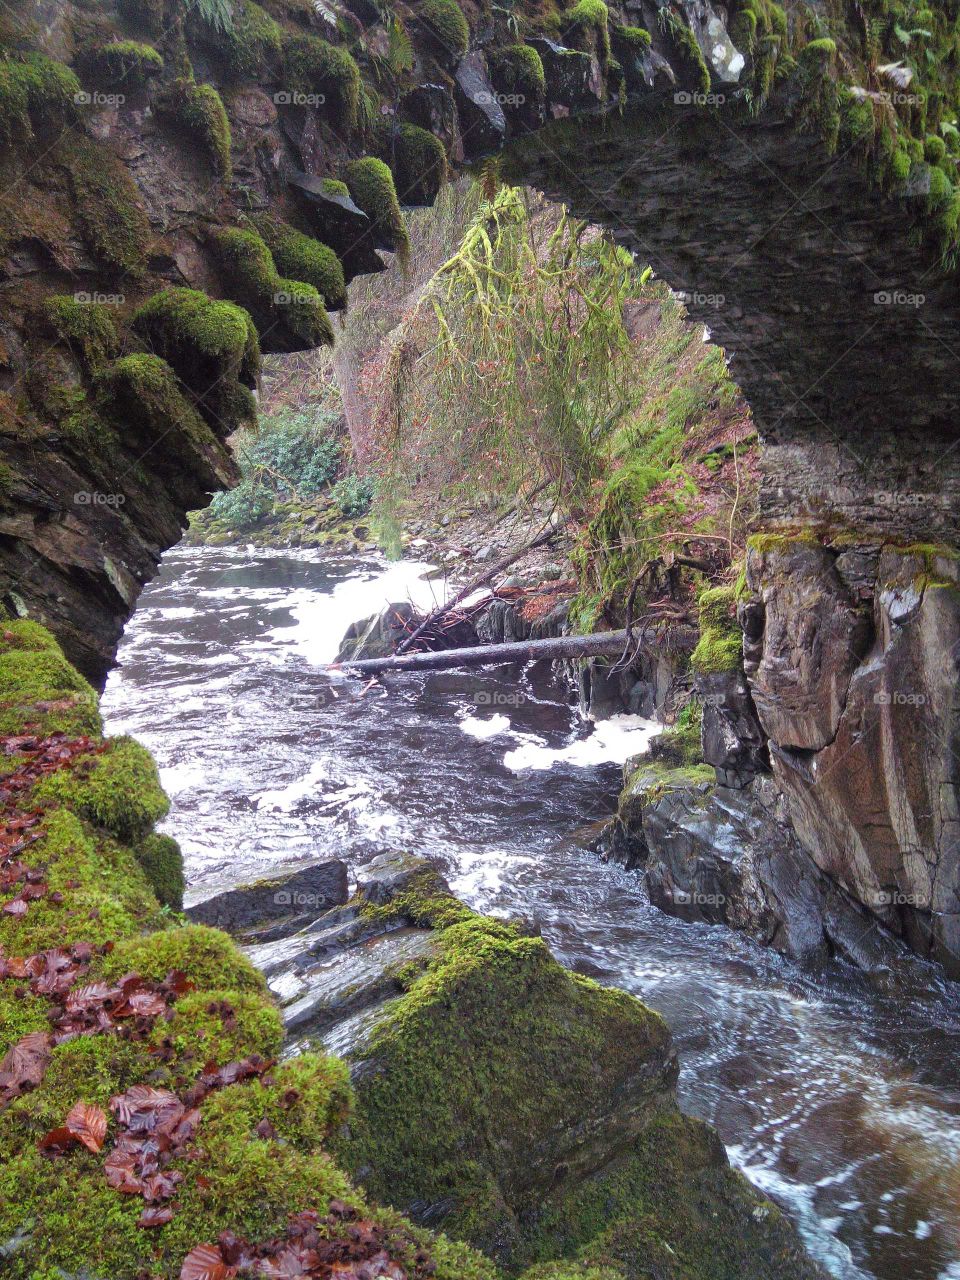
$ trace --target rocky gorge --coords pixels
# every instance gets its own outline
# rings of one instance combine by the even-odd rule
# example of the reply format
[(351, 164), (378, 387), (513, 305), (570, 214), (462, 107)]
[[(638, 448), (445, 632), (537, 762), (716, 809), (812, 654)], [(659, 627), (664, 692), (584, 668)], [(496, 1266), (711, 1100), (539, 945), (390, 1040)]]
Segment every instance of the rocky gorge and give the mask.
[[(261, 885), (181, 923), (183, 865), (175, 845), (154, 830), (167, 808), (151, 758), (128, 739), (104, 739), (96, 701), (125, 622), (190, 511), (238, 478), (228, 439), (255, 420), (262, 357), (330, 344), (353, 277), (401, 268), (409, 250), (402, 206), (431, 204), (448, 172), (499, 155), (503, 171), (564, 201), (656, 269), (724, 346), (759, 433), (759, 513), (736, 581), (697, 584), (698, 638), (688, 663), (656, 651), (613, 673), (596, 661), (577, 672), (586, 709), (664, 713), (677, 686), (692, 694), (691, 713), (631, 764), (603, 852), (643, 871), (652, 902), (680, 918), (730, 926), (808, 965), (839, 958), (869, 972), (932, 963), (960, 977), (960, 580), (956, 548), (960, 466), (957, 425), (957, 13), (857, 5), (854, 15), (767, 3), (488, 8), (439, 0), (393, 6), (242, 2), (226, 26), (210, 4), (20, 1), (0, 24), (1, 255), (0, 697), (4, 734), (0, 1006), (3, 1012), (0, 1256), (14, 1277), (78, 1276), (308, 1274), (575, 1277), (810, 1277), (821, 1274), (782, 1213), (730, 1168), (716, 1133), (676, 1108), (677, 1064), (664, 1021), (632, 997), (564, 970), (535, 932), (471, 912), (425, 863), (370, 866), (350, 897), (345, 866), (327, 866), (323, 889)], [(597, 556), (608, 615), (623, 605), (621, 524)], [(525, 630), (519, 611), (497, 606), (485, 622), (495, 639)], [(311, 896), (310, 912), (272, 913), (277, 893)], [(561, 606), (535, 625), (549, 633), (577, 620)], [(214, 925), (251, 933), (247, 957)]]

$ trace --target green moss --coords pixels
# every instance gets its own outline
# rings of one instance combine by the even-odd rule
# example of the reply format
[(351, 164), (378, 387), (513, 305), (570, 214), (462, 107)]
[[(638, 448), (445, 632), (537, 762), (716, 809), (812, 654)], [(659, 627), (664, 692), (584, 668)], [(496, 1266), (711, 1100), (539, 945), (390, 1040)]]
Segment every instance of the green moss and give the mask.
[(655, 758), (675, 766), (695, 766), (703, 762), (701, 736), (703, 706), (694, 698), (686, 703), (673, 725), (663, 730), (653, 741), (651, 755)]
[(161, 35), (163, 31), (165, 0), (117, 0), (117, 8), (122, 17), (134, 28), (155, 36)]
[(406, 226), (399, 204), (392, 174), (386, 164), (371, 156), (350, 162), (343, 173), (352, 199), (371, 220), (371, 233), (378, 242), (395, 251), (404, 259), (409, 253), (409, 240)]
[(88, 368), (92, 368), (116, 352), (118, 337), (115, 324), (108, 308), (100, 303), (82, 302), (68, 295), (51, 295), (44, 300), (43, 308), (46, 319), (60, 340), (68, 345), (82, 360)]
[(826, 73), (833, 65), (837, 51), (835, 40), (825, 37), (812, 40), (802, 47), (797, 54), (797, 60), (801, 68), (811, 72)]
[(730, 585), (703, 590), (698, 600), (699, 612), (700, 639), (691, 657), (691, 667), (700, 674), (705, 674), (736, 670), (742, 662), (742, 633), (735, 615), (735, 588)]
[(234, 7), (233, 22), (226, 31), (208, 29), (209, 43), (216, 52), (224, 58), (231, 76), (237, 80), (254, 79), (273, 68), (280, 60), (284, 31), (269, 13), (251, 0), (242, 0)]
[(466, 53), (469, 46), (470, 31), (465, 17), (456, 0), (421, 0), (414, 9), (420, 30), (433, 51), (445, 60), (456, 62)]
[(938, 165), (946, 158), (946, 145), (944, 141), (940, 136), (934, 135), (927, 135), (924, 140), (924, 157), (927, 162), (932, 165)]
[(58, 156), (70, 174), (76, 217), (84, 238), (94, 253), (108, 265), (124, 273), (138, 272), (143, 266), (151, 240), (150, 227), (137, 186), (123, 163), (106, 146), (96, 144), (74, 130), (67, 130), (58, 147)]
[(35, 790), (39, 798), (56, 800), (122, 839), (129, 840), (141, 838), (168, 812), (169, 802), (160, 785), (158, 772), (152, 757), (145, 747), (128, 736), (109, 740), (105, 753), (76, 760), (69, 770), (61, 770), (44, 779)]
[(230, 283), (231, 290), (253, 313), (262, 331), (275, 326), (280, 319), (305, 347), (332, 345), (335, 339), (320, 292), (310, 283), (280, 277), (270, 250), (257, 232), (234, 227), (222, 229), (214, 234), (213, 241), (221, 264)]
[(350, 194), (349, 189), (346, 183), (340, 180), (329, 178), (322, 179), (321, 185), (325, 194), (329, 196), (340, 196), (349, 198)]
[(671, 10), (662, 10), (666, 15), (666, 26), (681, 56), (697, 79), (696, 92), (704, 97), (710, 94), (711, 87), (711, 76), (700, 45), (695, 35), (684, 19)]
[(66, 660), (55, 641), (45, 631), (41, 637), (37, 624), (26, 620), (4, 623), (0, 629), (0, 734), (23, 732), (26, 725), (43, 735), (61, 731), (71, 736), (99, 734), (101, 725), (96, 695), (93, 689)]
[(580, 0), (577, 4), (563, 14), (561, 20), (565, 30), (567, 42), (586, 52), (595, 53), (599, 58), (601, 66), (605, 68), (610, 58), (609, 10), (603, 0)]
[(163, 57), (151, 45), (131, 40), (118, 40), (88, 51), (84, 57), (84, 63), (89, 69), (91, 76), (97, 77), (97, 87), (105, 86), (117, 90), (140, 88), (163, 71)]
[(158, 98), (155, 107), (158, 116), (167, 119), (199, 145), (213, 162), (219, 177), (228, 184), (232, 173), (230, 125), (222, 100), (215, 87), (206, 83), (201, 84), (190, 78), (179, 78), (169, 85)]
[(528, 44), (512, 44), (490, 53), (490, 60), (496, 87), (503, 94), (516, 96), (524, 100), (519, 106), (528, 102), (535, 105), (545, 103), (546, 85), (544, 68), (540, 54)]
[(284, 40), (283, 51), (287, 91), (316, 99), (337, 129), (349, 134), (357, 128), (361, 81), (359, 69), (355, 61), (347, 51), (311, 35), (291, 35)]
[(63, 64), (35, 51), (13, 59), (0, 61), (0, 145), (28, 141), (34, 130), (62, 127), (64, 123), (75, 118), (77, 113), (76, 103), (82, 87), (73, 72)]
[(360, 1072), (355, 1081), (356, 1109), (349, 1132), (336, 1144), (352, 1168), (363, 1169), (368, 1189), (397, 1205), (426, 1204), (446, 1207), (445, 1230), (476, 1243), (502, 1245), (515, 1232), (516, 1214), (533, 1207), (555, 1173), (551, 1136), (579, 1126), (589, 1131), (588, 1117), (605, 1113), (638, 1064), (665, 1047), (669, 1034), (659, 1017), (622, 992), (609, 990), (560, 968), (540, 938), (524, 936), (513, 927), (475, 916), (447, 926), (437, 937), (437, 954), (375, 1032), (369, 1051), (377, 1070)]
[(182, 853), (176, 840), (169, 836), (151, 832), (135, 846), (134, 853), (150, 884), (160, 904), (178, 911), (182, 908), (185, 883)]
[(394, 141), (395, 175), (403, 203), (429, 205), (433, 203), (446, 177), (447, 171), (447, 156), (442, 142), (430, 132), (412, 124), (406, 123), (399, 126)]
[(207, 988), (180, 996), (173, 1007), (172, 1018), (156, 1022), (151, 1033), (150, 1044), (155, 1051), (163, 1050), (163, 1056), (174, 1055), (180, 1072), (199, 1073), (209, 1061), (225, 1062), (240, 1059), (254, 1053), (269, 1057), (279, 1056), (283, 1042), (283, 1025), (278, 1009), (259, 993)]
[(645, 759), (629, 772), (618, 802), (618, 814), (623, 822), (630, 827), (641, 826), (643, 810), (655, 803), (670, 791), (686, 791), (702, 787), (705, 797), (716, 784), (716, 774), (714, 768), (703, 763), (675, 765), (667, 761)]
[(266, 984), (262, 975), (241, 952), (225, 933), (202, 925), (188, 925), (157, 931), (146, 936), (123, 939), (100, 966), (104, 978), (115, 979), (131, 971), (160, 982), (172, 968), (184, 970), (197, 987), (208, 991), (266, 993)]
[(287, 276), (314, 286), (323, 297), (327, 308), (338, 310), (347, 306), (347, 295), (343, 267), (335, 252), (323, 243), (303, 233), (286, 223), (268, 214), (260, 214), (251, 219), (272, 255), (276, 267)]

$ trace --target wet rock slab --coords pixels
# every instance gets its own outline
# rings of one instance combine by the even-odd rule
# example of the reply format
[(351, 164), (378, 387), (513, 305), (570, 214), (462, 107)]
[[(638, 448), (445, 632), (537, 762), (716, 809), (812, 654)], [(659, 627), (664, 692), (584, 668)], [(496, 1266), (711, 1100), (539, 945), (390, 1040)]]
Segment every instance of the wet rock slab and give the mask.
[(345, 904), (349, 896), (347, 864), (338, 859), (329, 859), (279, 876), (232, 888), (187, 907), (185, 913), (192, 922), (220, 928), (240, 938), (249, 938), (255, 935), (265, 941), (294, 931), (332, 908)]

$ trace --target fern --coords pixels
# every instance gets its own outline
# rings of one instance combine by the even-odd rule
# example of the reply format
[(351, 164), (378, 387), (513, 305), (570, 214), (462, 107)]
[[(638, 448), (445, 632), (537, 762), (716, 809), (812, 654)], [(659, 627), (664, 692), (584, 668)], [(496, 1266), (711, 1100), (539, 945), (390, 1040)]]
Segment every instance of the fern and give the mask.
[(389, 32), (389, 45), (388, 60), (391, 72), (397, 79), (406, 72), (413, 69), (415, 57), (414, 48), (408, 32), (399, 18), (394, 15), (390, 23)]
[(233, 0), (192, 0), (192, 6), (204, 23), (216, 31), (223, 33), (231, 31), (234, 25)]

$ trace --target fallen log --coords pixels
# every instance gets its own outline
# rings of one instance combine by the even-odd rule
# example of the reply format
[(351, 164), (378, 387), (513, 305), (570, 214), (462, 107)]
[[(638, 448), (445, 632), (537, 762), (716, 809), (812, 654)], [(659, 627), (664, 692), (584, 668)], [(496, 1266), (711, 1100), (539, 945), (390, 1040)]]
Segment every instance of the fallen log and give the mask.
[(479, 577), (466, 585), (448, 601), (432, 610), (414, 631), (403, 639), (397, 647), (397, 654), (401, 656), (429, 628), (461, 601), (474, 592), (489, 583), (504, 570), (512, 565), (526, 553), (554, 540), (564, 527), (565, 521), (540, 532), (533, 540), (499, 560)]
[[(498, 644), (479, 645), (470, 647), (335, 663), (330, 668), (347, 670), (351, 673), (373, 675), (388, 671), (428, 671), (494, 665), (503, 663), (588, 657), (622, 653), (627, 639), (625, 629), (582, 636), (567, 636)], [(696, 629), (692, 627), (671, 628), (666, 631), (650, 629), (646, 634), (651, 644), (656, 643), (659, 647), (692, 648), (696, 641)]]

